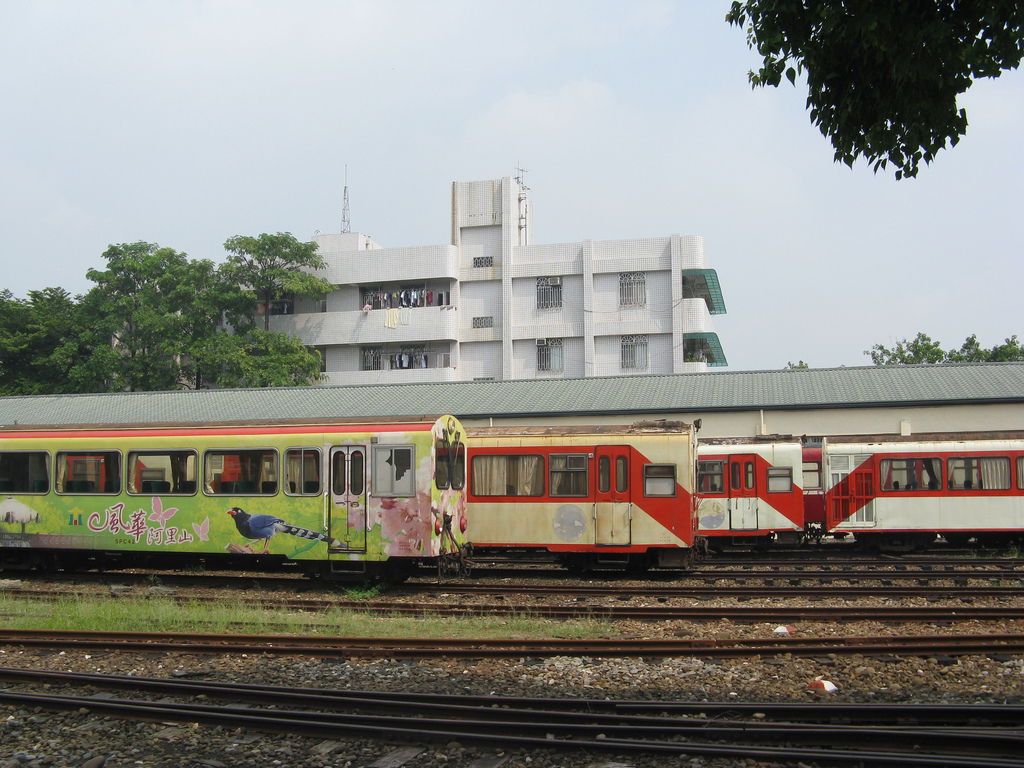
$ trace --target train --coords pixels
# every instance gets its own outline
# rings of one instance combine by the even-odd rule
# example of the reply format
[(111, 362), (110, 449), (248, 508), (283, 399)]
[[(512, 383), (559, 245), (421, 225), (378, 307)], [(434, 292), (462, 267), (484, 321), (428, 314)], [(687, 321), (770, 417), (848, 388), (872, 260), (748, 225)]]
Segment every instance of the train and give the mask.
[(465, 481), (467, 448), (464, 426), (452, 415), (412, 420), (323, 420), (307, 422), (181, 425), (102, 425), (94, 427), (3, 427), (0, 431), (0, 570), (132, 567), (216, 567), (269, 568), (287, 563), (302, 568), (307, 575), (329, 579), (400, 580), (422, 564), (435, 564), (443, 574), (464, 571), (468, 552)]
[(548, 554), (574, 572), (605, 569), (641, 572), (651, 568), (687, 569), (699, 552), (696, 511), (695, 478), (697, 455), (696, 431), (692, 424), (675, 421), (646, 421), (624, 426), (470, 427), (468, 497), (470, 539), (476, 554)]
[(728, 547), (766, 547), (777, 544), (813, 545), (840, 538), (883, 550), (904, 551), (929, 545), (940, 537), (951, 544), (1006, 546), (1024, 541), (1024, 434), (968, 435), (698, 438), (698, 425), (664, 420), (597, 426), (464, 426), (454, 415), (409, 419), (320, 419), (230, 423), (0, 427), (0, 570), (136, 567), (296, 567), (315, 578), (400, 581), (427, 564), (444, 576), (466, 574), (475, 555), (544, 555), (577, 572), (606, 568), (639, 574), (651, 568), (684, 570), (709, 553)]
[(951, 545), (1011, 546), (1024, 542), (1024, 435), (986, 435), (965, 433), (915, 436), (766, 437), (743, 440), (703, 440), (698, 455), (697, 483), (698, 531), (713, 549), (728, 545), (765, 545), (778, 542), (809, 543), (848, 538), (868, 548), (898, 551), (920, 549), (942, 538)]

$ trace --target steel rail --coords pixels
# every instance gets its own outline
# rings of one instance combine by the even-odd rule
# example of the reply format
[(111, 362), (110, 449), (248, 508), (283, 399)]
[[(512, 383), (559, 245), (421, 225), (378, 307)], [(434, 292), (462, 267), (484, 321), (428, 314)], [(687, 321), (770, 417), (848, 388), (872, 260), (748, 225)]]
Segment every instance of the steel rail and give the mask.
[(873, 586), (851, 585), (752, 585), (734, 586), (712, 585), (686, 586), (652, 586), (647, 584), (626, 586), (598, 585), (540, 585), (506, 584), (502, 585), (449, 583), (445, 584), (405, 584), (401, 590), (409, 593), (442, 591), (448, 594), (496, 594), (511, 593), (529, 595), (597, 595), (613, 597), (684, 597), (708, 599), (713, 597), (730, 596), (785, 597), (802, 596), (834, 599), (838, 596), (905, 597), (1019, 597), (1023, 594), (1021, 586), (899, 586), (883, 585)]
[[(844, 622), (862, 621), (945, 622), (972, 620), (1006, 621), (1024, 619), (1024, 607), (930, 606), (774, 606), (766, 607), (744, 606), (703, 607), (662, 605), (652, 606), (632, 606), (577, 603), (572, 605), (514, 604), (460, 604), (386, 601), (374, 599), (364, 600), (267, 597), (252, 598), (251, 604), (271, 608), (319, 612), (334, 610), (391, 615), (446, 615), (450, 616), (513, 615), (566, 619), (579, 618), (622, 619), (656, 621), (673, 620), (719, 620), (725, 618), (744, 622), (806, 620)], [(56, 602), (72, 596), (100, 599), (125, 599), (121, 596), (84, 591), (56, 593), (32, 590), (20, 590), (10, 595), (45, 602)], [(179, 603), (219, 603), (235, 596), (170, 595), (133, 595), (137, 599), (169, 599)]]
[[(681, 752), (685, 755), (698, 748), (702, 754), (723, 754), (719, 743), (671, 742), (667, 738), (727, 739), (731, 755), (737, 741), (746, 742), (743, 754), (759, 749), (770, 755), (809, 757), (818, 750), (768, 747), (762, 743), (780, 741), (830, 745), (829, 753), (889, 764), (892, 759), (908, 757), (908, 752), (881, 752), (878, 742), (897, 748), (911, 749), (916, 759), (961, 761), (970, 758), (973, 765), (1000, 766), (1015, 764), (998, 757), (984, 758), (980, 755), (1017, 754), (1023, 741), (1019, 733), (991, 728), (945, 729), (941, 730), (885, 726), (831, 726), (796, 724), (686, 722), (668, 718), (639, 718), (627, 715), (597, 717), (590, 713), (546, 712), (542, 710), (513, 711), (501, 708), (462, 708), (459, 712), (449, 711), (447, 718), (409, 717), (408, 711), (398, 716), (312, 712), (280, 709), (277, 697), (263, 695), (261, 702), (273, 705), (271, 710), (159, 702), (0, 691), (0, 701), (68, 709), (87, 709), (122, 717), (238, 725), (305, 733), (325, 727), (366, 737), (367, 732), (409, 735), (421, 740), (441, 737), (475, 741), (508, 740), (506, 734), (516, 732), (515, 742), (559, 748), (593, 747), (591, 741), (603, 742), (605, 751)], [(834, 745), (862, 745), (869, 738), (874, 748), (839, 752)], [(922, 755), (921, 742), (927, 743), (930, 754)], [(951, 764), (930, 762), (909, 762), (914, 765)]]
[[(18, 667), (0, 667), (0, 680), (46, 685), (63, 684), (189, 695), (203, 694), (257, 702), (272, 697), (275, 701), (312, 706), (407, 709), (413, 707), (420, 711), (476, 711), (481, 715), (542, 710), (545, 714), (569, 712), (571, 717), (592, 719), (603, 714), (622, 716), (632, 712), (670, 712), (688, 716), (687, 722), (719, 722), (726, 717), (757, 717), (777, 721), (795, 721), (832, 724), (851, 721), (880, 724), (894, 721), (961, 726), (965, 723), (1019, 726), (1024, 720), (1024, 704), (982, 703), (939, 703), (921, 704), (899, 703), (698, 701), (525, 697), (414, 692), (387, 692), (353, 689), (287, 687), (247, 683), (47, 670)], [(636, 722), (653, 722), (652, 718), (644, 717)]]
[(63, 649), (100, 648), (119, 650), (222, 653), (226, 652), (390, 658), (395, 657), (488, 657), (555, 656), (564, 655), (606, 657), (669, 656), (744, 656), (790, 654), (807, 656), (836, 654), (929, 656), (998, 653), (1011, 654), (1024, 652), (1024, 634), (1009, 634), (820, 638), (720, 639), (614, 640), (601, 639), (573, 640), (550, 639), (536, 640), (377, 638), (277, 635), (222, 635), (207, 633), (140, 633), (10, 630), (0, 630), (0, 642), (28, 646), (59, 647)]

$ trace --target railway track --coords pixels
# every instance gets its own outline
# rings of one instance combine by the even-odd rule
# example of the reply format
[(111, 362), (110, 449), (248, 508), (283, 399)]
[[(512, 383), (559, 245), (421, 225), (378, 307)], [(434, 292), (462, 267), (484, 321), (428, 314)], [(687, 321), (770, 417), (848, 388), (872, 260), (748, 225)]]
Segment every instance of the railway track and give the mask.
[(186, 653), (252, 653), (347, 657), (390, 658), (402, 657), (499, 658), (570, 656), (605, 657), (663, 657), (668, 656), (743, 657), (787, 654), (795, 656), (868, 655), (891, 657), (897, 655), (918, 656), (988, 654), (1024, 654), (1024, 634), (930, 635), (908, 635), (873, 637), (781, 637), (746, 639), (589, 639), (585, 640), (339, 637), (324, 636), (62, 631), (44, 630), (0, 630), (0, 644), (47, 648)]
[[(267, 596), (251, 600), (250, 604), (275, 609), (312, 612), (343, 611), (396, 616), (524, 616), (558, 619), (592, 618), (614, 620), (657, 621), (683, 620), (694, 621), (715, 621), (726, 619), (740, 623), (806, 621), (824, 621), (846, 623), (859, 621), (910, 622), (1010, 621), (1024, 619), (1024, 607), (999, 606), (995, 607), (962, 606), (882, 606), (860, 607), (848, 605), (834, 606), (740, 606), (715, 607), (659, 605), (651, 606), (633, 606), (575, 602), (567, 605), (480, 603), (453, 604), (448, 602), (402, 602), (391, 600), (351, 600), (336, 598), (295, 598)], [(72, 595), (97, 599), (121, 599), (109, 594), (90, 592), (56, 594), (42, 590), (18, 590), (17, 596), (40, 602), (56, 602)], [(238, 599), (234, 596), (185, 595), (157, 596), (180, 604), (199, 603), (218, 603)]]
[[(379, 738), (417, 743), (460, 741), (504, 750), (510, 748), (583, 751), (626, 755), (653, 754), (776, 761), (814, 761), (829, 765), (972, 766), (979, 768), (1020, 768), (1024, 706), (985, 704), (955, 705), (693, 702), (574, 699), (536, 699), (496, 696), (460, 696), (318, 689), (298, 691), (280, 687), (0, 668), (0, 681), (22, 685), (21, 690), (0, 689), (0, 702), (13, 706), (83, 711), (102, 716), (296, 733), (325, 738)], [(64, 686), (91, 692), (98, 688), (126, 693), (131, 699), (31, 690), (32, 686)], [(194, 703), (198, 696), (230, 703), (215, 706)]]

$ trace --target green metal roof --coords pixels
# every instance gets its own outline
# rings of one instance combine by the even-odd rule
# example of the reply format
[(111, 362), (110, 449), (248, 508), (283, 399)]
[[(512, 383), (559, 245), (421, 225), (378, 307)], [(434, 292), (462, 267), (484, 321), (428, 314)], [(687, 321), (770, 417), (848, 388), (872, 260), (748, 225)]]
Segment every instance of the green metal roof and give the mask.
[(693, 373), (671, 375), (387, 385), (124, 393), (0, 398), (0, 426), (190, 423), (330, 418), (404, 417), (444, 413), (470, 418), (605, 414), (703, 413), (716, 411), (777, 410), (978, 403), (1024, 403), (1024, 363), (969, 364)]
[(684, 352), (687, 360), (698, 351), (704, 354), (694, 359), (702, 359), (710, 367), (722, 367), (728, 364), (721, 345), (718, 335), (712, 332), (696, 332), (692, 333), (684, 333)]
[(724, 299), (716, 270), (712, 269), (683, 269), (682, 273), (683, 285), (683, 298), (704, 298), (710, 314), (726, 314)]

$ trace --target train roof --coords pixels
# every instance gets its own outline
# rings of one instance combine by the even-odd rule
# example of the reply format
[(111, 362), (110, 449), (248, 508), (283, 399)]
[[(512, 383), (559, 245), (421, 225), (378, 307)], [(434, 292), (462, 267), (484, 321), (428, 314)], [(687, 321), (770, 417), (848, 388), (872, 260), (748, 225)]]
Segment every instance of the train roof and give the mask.
[(511, 418), (527, 416), (628, 415), (633, 420), (658, 414), (701, 413), (752, 410), (793, 410), (921, 405), (1024, 403), (1024, 363), (966, 363), (962, 364), (799, 369), (556, 379), (182, 391), (0, 397), (0, 428), (36, 425), (180, 424), (388, 417), (420, 420), (423, 414), (451, 413), (461, 418)]

